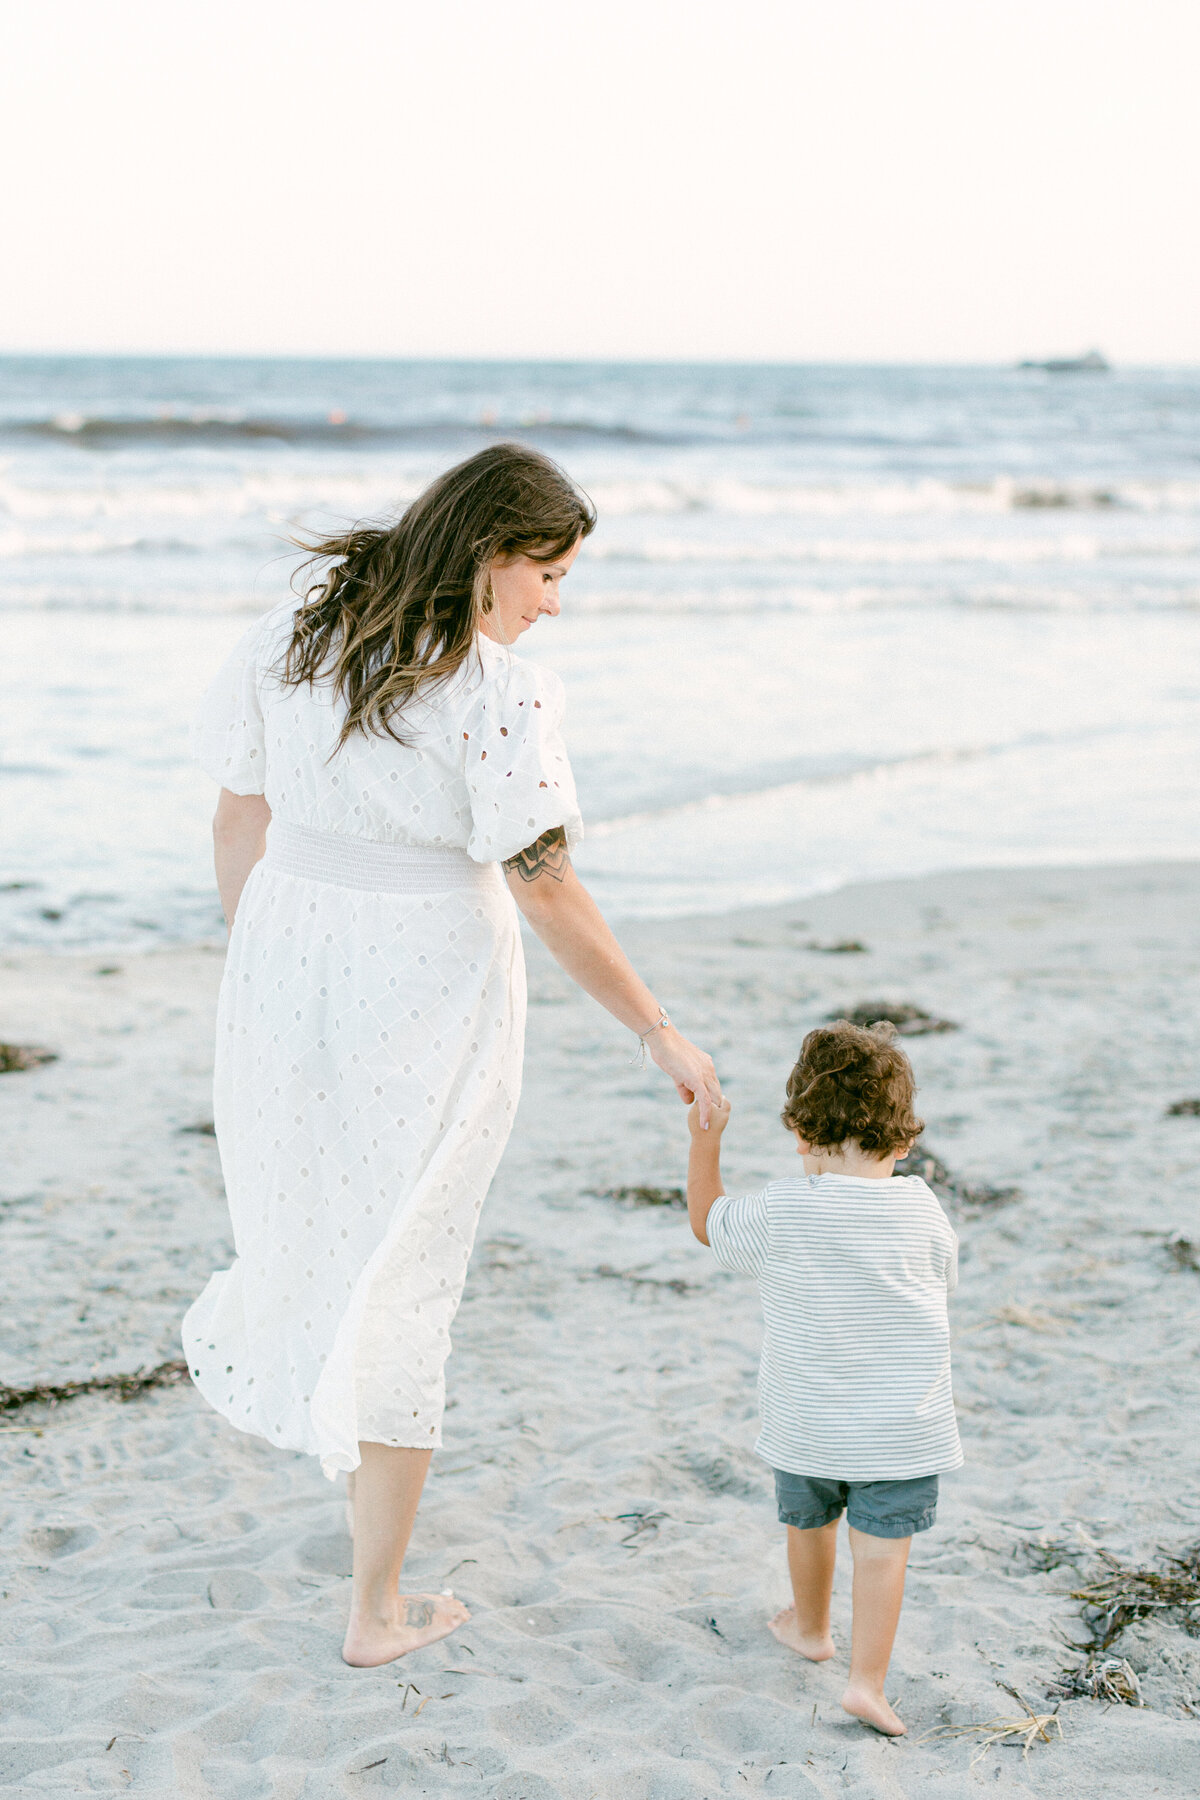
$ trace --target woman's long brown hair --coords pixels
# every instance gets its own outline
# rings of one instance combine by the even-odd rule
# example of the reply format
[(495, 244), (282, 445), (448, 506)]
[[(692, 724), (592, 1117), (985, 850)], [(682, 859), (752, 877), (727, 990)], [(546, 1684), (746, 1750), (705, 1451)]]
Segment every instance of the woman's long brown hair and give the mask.
[(502, 443), (477, 454), (441, 475), (389, 526), (356, 525), (342, 534), (301, 542), (311, 554), (297, 577), (308, 576), (279, 673), (286, 686), (330, 679), (346, 710), (337, 748), (356, 731), (384, 733), (404, 743), (397, 719), (421, 689), (455, 675), (472, 651), (481, 618), (488, 609), (489, 571), (494, 558), (522, 554), (540, 562), (553, 562), (594, 529), (596, 515), (589, 501), (550, 459), (520, 445)]

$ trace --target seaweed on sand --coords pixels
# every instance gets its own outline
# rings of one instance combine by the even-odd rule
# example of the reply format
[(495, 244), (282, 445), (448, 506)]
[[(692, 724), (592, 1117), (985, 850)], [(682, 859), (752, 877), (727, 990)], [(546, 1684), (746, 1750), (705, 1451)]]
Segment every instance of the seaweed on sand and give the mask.
[(188, 1364), (181, 1360), (172, 1360), (151, 1368), (58, 1384), (38, 1384), (25, 1388), (16, 1388), (0, 1383), (0, 1414), (12, 1413), (31, 1405), (44, 1404), (51, 1406), (91, 1393), (116, 1393), (122, 1401), (126, 1401), (150, 1389), (177, 1385), (188, 1378)]
[(862, 1028), (883, 1022), (892, 1023), (900, 1036), (912, 1036), (960, 1030), (958, 1023), (936, 1017), (914, 1003), (880, 1001), (866, 1001), (848, 1010), (843, 1010), (827, 1015), (832, 1023), (843, 1019)]
[(618, 1269), (609, 1264), (601, 1264), (591, 1271), (584, 1279), (601, 1279), (618, 1280), (628, 1283), (634, 1292), (646, 1289), (664, 1290), (681, 1297), (698, 1290), (698, 1284), (679, 1278), (659, 1278), (642, 1275), (635, 1271)]
[(681, 1209), (686, 1207), (685, 1191), (680, 1187), (662, 1187), (645, 1184), (638, 1184), (593, 1191), (597, 1197), (615, 1200), (627, 1206), (662, 1206)]
[[(968, 1182), (953, 1174), (933, 1151), (918, 1146), (905, 1160), (896, 1165), (896, 1173), (921, 1176), (940, 1197), (968, 1209), (992, 1208), (1009, 1204), (1021, 1198), (1021, 1190), (1017, 1187)], [(682, 1210), (686, 1208), (686, 1196), (683, 1187), (636, 1184), (587, 1191), (595, 1197), (609, 1199), (629, 1207), (664, 1207)]]
[(630, 1526), (628, 1533), (620, 1540), (621, 1546), (636, 1552), (646, 1546), (637, 1541), (648, 1533), (652, 1539), (657, 1537), (661, 1523), (671, 1516), (662, 1510), (653, 1512), (631, 1512), (615, 1516), (616, 1521)]
[(1194, 1240), (1176, 1232), (1164, 1240), (1165, 1248), (1175, 1269), (1200, 1273), (1200, 1248)]
[(19, 1072), (58, 1060), (58, 1053), (43, 1047), (5, 1043), (0, 1043), (0, 1073)]
[(1048, 1538), (1043, 1536), (1033, 1541), (1027, 1541), (1013, 1545), (1012, 1556), (1021, 1558), (1030, 1569), (1038, 1573), (1047, 1573), (1077, 1563), (1081, 1553), (1078, 1545), (1065, 1538)]
[(1128, 1660), (1091, 1651), (1077, 1667), (1065, 1670), (1047, 1687), (1050, 1693), (1061, 1698), (1083, 1698), (1143, 1708), (1145, 1704), (1137, 1675)]
[(1000, 1187), (979, 1183), (969, 1183), (954, 1175), (932, 1151), (918, 1146), (902, 1161), (896, 1164), (896, 1174), (921, 1176), (941, 1199), (948, 1199), (968, 1209), (992, 1208), (1009, 1204), (1021, 1197), (1021, 1190), (1013, 1186)]
[(1069, 1597), (1082, 1604), (1091, 1641), (1071, 1647), (1090, 1653), (1107, 1651), (1123, 1631), (1134, 1620), (1167, 1612), (1181, 1613), (1186, 1630), (1200, 1631), (1200, 1543), (1175, 1556), (1162, 1552), (1162, 1568), (1126, 1567), (1108, 1551), (1097, 1552), (1105, 1572), (1086, 1584), (1069, 1591)]
[(987, 1323), (1007, 1324), (1047, 1335), (1056, 1335), (1065, 1329), (1064, 1318), (1015, 1303), (1010, 1303), (1003, 1306), (991, 1315)]
[(1023, 1757), (1027, 1759), (1034, 1741), (1051, 1742), (1051, 1729), (1062, 1738), (1062, 1728), (1057, 1716), (1057, 1704), (1052, 1712), (1044, 1714), (1035, 1713), (1015, 1688), (1006, 1683), (998, 1682), (997, 1686), (1014, 1698), (1022, 1708), (1024, 1716), (1013, 1718), (998, 1718), (964, 1725), (939, 1727), (925, 1734), (919, 1741), (979, 1735), (982, 1741), (969, 1766), (974, 1769), (993, 1745), (1022, 1742)]
[(1158, 1568), (1123, 1565), (1117, 1557), (1102, 1549), (1097, 1552), (1103, 1571), (1067, 1593), (1082, 1605), (1088, 1640), (1070, 1645), (1084, 1657), (1080, 1663), (1062, 1671), (1048, 1691), (1062, 1697), (1084, 1697), (1141, 1707), (1145, 1705), (1135, 1671), (1123, 1657), (1108, 1654), (1127, 1626), (1140, 1619), (1173, 1613), (1190, 1633), (1200, 1632), (1200, 1543), (1173, 1555), (1162, 1551)]

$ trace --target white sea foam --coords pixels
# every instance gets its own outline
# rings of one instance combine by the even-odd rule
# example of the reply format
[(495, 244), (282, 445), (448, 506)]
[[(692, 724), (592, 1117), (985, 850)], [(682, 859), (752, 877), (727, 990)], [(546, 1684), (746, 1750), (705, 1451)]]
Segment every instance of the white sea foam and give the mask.
[[(1026, 481), (1001, 476), (985, 484), (934, 480), (799, 484), (764, 481), (648, 478), (592, 481), (588, 489), (602, 517), (615, 518), (701, 513), (736, 518), (977, 518), (1020, 513), (1105, 512), (1200, 515), (1200, 480), (1124, 481), (1104, 485)], [(85, 519), (138, 516), (298, 518), (312, 510), (342, 512), (346, 517), (387, 516), (416, 496), (438, 463), (432, 457), (420, 470), (406, 464), (355, 469), (286, 467), (210, 472), (198, 468), (186, 482), (170, 467), (115, 475), (106, 468), (102, 479), (44, 482), (15, 471), (11, 456), (0, 467), (0, 513), (18, 519), (70, 518)]]
[[(926, 581), (863, 581), (831, 564), (831, 577), (824, 586), (781, 578), (758, 583), (674, 581), (667, 588), (628, 584), (592, 589), (581, 580), (570, 596), (570, 612), (581, 618), (643, 617), (685, 620), (751, 619), (776, 615), (850, 615), (880, 611), (916, 615), (956, 611), (1085, 614), (1194, 613), (1200, 609), (1200, 574), (1174, 583), (1123, 578), (1088, 582), (1043, 579), (1021, 583), (979, 571), (930, 571)], [(255, 571), (252, 578), (235, 568), (219, 586), (210, 559), (195, 555), (184, 581), (176, 548), (161, 546), (152, 564), (152, 577), (133, 589), (126, 574), (111, 567), (119, 560), (113, 549), (98, 569), (92, 557), (79, 558), (79, 579), (59, 563), (51, 580), (27, 570), (19, 582), (8, 582), (0, 571), (0, 615), (29, 613), (254, 618), (288, 593), (292, 558), (281, 554), (275, 568)], [(926, 618), (922, 629), (934, 629)]]
[(198, 472), (192, 481), (131, 477), (65, 485), (37, 483), (0, 471), (0, 515), (23, 520), (61, 519), (188, 518), (200, 520), (259, 517), (283, 522), (315, 510), (343, 511), (347, 517), (388, 514), (415, 497), (423, 484), (418, 477), (379, 474), (347, 475), (329, 471), (305, 473), (267, 470), (210, 477)]
[(1004, 476), (985, 482), (958, 482), (942, 480), (807, 483), (734, 480), (634, 480), (597, 482), (589, 490), (601, 511), (614, 516), (708, 512), (737, 517), (863, 517), (992, 516), (1016, 511), (1107, 510), (1120, 506), (1141, 512), (1200, 512), (1200, 481), (1124, 481), (1111, 484), (1025, 480)]
[(745, 539), (708, 542), (666, 538), (645, 539), (633, 545), (609, 538), (588, 549), (590, 560), (638, 563), (802, 564), (806, 563), (873, 564), (1014, 564), (1091, 562), (1104, 557), (1181, 559), (1200, 556), (1200, 534), (1110, 539), (1075, 529), (1038, 536), (1018, 534), (990, 537), (967, 534), (941, 537), (887, 538), (859, 535), (760, 542)]

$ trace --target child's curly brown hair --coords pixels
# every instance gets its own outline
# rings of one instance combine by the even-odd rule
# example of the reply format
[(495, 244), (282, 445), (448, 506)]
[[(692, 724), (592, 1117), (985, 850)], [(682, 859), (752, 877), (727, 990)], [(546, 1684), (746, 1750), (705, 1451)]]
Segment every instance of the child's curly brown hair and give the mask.
[(925, 1128), (913, 1109), (916, 1087), (912, 1066), (896, 1041), (895, 1027), (885, 1021), (866, 1028), (841, 1020), (808, 1032), (787, 1084), (787, 1100), (781, 1115), (783, 1123), (815, 1147), (830, 1148), (852, 1139), (869, 1155), (881, 1158), (905, 1151)]

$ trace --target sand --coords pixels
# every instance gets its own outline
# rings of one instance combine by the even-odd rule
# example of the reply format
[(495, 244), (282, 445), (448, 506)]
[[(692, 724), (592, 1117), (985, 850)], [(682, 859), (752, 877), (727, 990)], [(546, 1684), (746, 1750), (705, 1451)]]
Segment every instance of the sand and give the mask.
[[(1061, 1741), (1006, 1749), (927, 1733), (1020, 1712), (1005, 1682), (1038, 1711), (1085, 1629), (1068, 1590), (1094, 1567), (1097, 1547), (1140, 1562), (1200, 1541), (1200, 1278), (1167, 1249), (1172, 1232), (1196, 1239), (1200, 1117), (1164, 1117), (1169, 1103), (1200, 1093), (1200, 865), (964, 874), (860, 888), (797, 906), (625, 929), (623, 939), (681, 1025), (715, 1052), (735, 1108), (725, 1163), (730, 1186), (748, 1186), (794, 1165), (776, 1117), (783, 1077), (805, 1027), (861, 1000), (911, 1000), (962, 1029), (910, 1039), (932, 1151), (963, 1181), (1021, 1188), (1019, 1200), (957, 1208), (963, 1281), (952, 1312), (965, 1469), (945, 1480), (938, 1528), (917, 1540), (889, 1689), (912, 1735), (889, 1743), (842, 1715), (849, 1567), (838, 1568), (835, 1662), (814, 1668), (777, 1646), (764, 1622), (788, 1597), (767, 1472), (751, 1452), (759, 1323), (753, 1285), (713, 1266), (677, 1210), (620, 1204), (603, 1189), (680, 1182), (687, 1143), (682, 1111), (656, 1075), (628, 1067), (629, 1040), (534, 950), (526, 1095), (516, 1132), (485, 1212), (450, 1362), (451, 1407), (407, 1566), (414, 1588), (453, 1586), (474, 1612), (461, 1634), (386, 1669), (351, 1672), (338, 1659), (350, 1565), (341, 1494), (313, 1463), (236, 1434), (188, 1387), (30, 1407), (0, 1422), (5, 1474), (1, 1794), (131, 1791), (147, 1796), (489, 1795), (509, 1800), (689, 1800), (728, 1794), (954, 1800), (970, 1793), (1194, 1798), (1200, 1791), (1200, 1644), (1173, 1615), (1132, 1625), (1114, 1647), (1138, 1672), (1145, 1708), (1064, 1700)], [(174, 1357), (181, 1310), (229, 1250), (215, 1144), (185, 1129), (208, 1119), (209, 1036), (220, 955), (193, 949), (132, 958), (17, 956), (4, 961), (0, 1037), (56, 1048), (60, 1061), (0, 1080), (4, 1136), (1, 1379), (11, 1385), (125, 1371)], [(852, 937), (869, 948), (835, 955), (806, 947)]]

